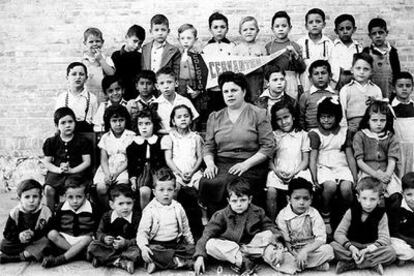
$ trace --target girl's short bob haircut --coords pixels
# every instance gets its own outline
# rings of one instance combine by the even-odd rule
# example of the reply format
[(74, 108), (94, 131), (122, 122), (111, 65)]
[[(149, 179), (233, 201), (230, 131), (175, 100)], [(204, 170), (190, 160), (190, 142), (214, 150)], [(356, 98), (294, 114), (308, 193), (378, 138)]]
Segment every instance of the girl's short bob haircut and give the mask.
[(180, 105), (175, 106), (171, 112), (170, 117), (170, 127), (174, 128), (173, 119), (174, 121), (175, 114), (178, 109), (185, 109), (189, 112), (191, 123), (193, 119), (193, 114), (191, 110), (187, 105), (183, 104), (182, 104)]
[(385, 115), (386, 115), (386, 124), (384, 130), (385, 131), (389, 131), (393, 133), (394, 133), (393, 124), (393, 116), (389, 108), (389, 104), (388, 101), (373, 100), (368, 106), (362, 119), (359, 126), (359, 130), (365, 129), (369, 129), (369, 121), (372, 113), (379, 113)]
[(140, 135), (138, 126), (138, 122), (140, 118), (149, 118), (150, 120), (153, 124), (153, 134), (156, 134), (161, 128), (161, 120), (156, 111), (151, 109), (152, 108), (145, 108), (137, 113), (137, 117), (135, 122), (132, 123), (135, 123), (137, 126), (137, 134)]
[(86, 65), (80, 62), (74, 62), (70, 63), (67, 67), (66, 72), (66, 76), (68, 76), (71, 70), (75, 67), (79, 66), (83, 67), (84, 71), (86, 76), (88, 76), (88, 71)]
[(279, 129), (279, 127), (277, 124), (276, 112), (282, 109), (286, 108), (292, 116), (293, 120), (293, 126), (292, 130), (296, 132), (300, 131), (301, 129), (300, 125), (299, 124), (299, 115), (296, 108), (289, 102), (285, 100), (275, 103), (271, 108), (271, 112), (270, 110), (271, 116), (271, 121), (272, 129), (275, 130)]
[(322, 114), (326, 114), (333, 115), (335, 118), (335, 123), (333, 127), (334, 128), (338, 127), (343, 117), (341, 105), (340, 105), (338, 97), (326, 97), (318, 104), (317, 113), (317, 119), (319, 123), (319, 121)]
[(75, 114), (71, 108), (67, 107), (61, 107), (57, 109), (54, 114), (54, 122), (57, 127), (58, 124), (60, 119), (66, 116), (71, 116), (75, 122), (76, 124), (76, 118)]
[(114, 117), (117, 118), (125, 118), (125, 129), (130, 129), (131, 123), (131, 119), (130, 115), (128, 111), (125, 106), (119, 105), (111, 105), (105, 110), (104, 115), (104, 122), (105, 130), (106, 132), (110, 130), (110, 119)]

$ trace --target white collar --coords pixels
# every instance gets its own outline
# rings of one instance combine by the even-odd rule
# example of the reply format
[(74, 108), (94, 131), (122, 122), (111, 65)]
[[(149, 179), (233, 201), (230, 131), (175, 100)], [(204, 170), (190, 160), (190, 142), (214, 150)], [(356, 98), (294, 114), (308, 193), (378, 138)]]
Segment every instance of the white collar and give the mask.
[(155, 44), (153, 40), (152, 48), (158, 49), (163, 48), (166, 46), (167, 42), (166, 39), (163, 43), (158, 45), (158, 47), (154, 47), (154, 43)]
[(367, 83), (366, 84), (366, 85), (363, 85), (356, 81), (357, 80), (352, 79), (347, 85), (351, 86), (352, 85), (356, 85), (362, 88), (369, 86), (367, 85), (371, 86), (374, 86), (374, 83), (370, 80), (369, 79)]
[(389, 42), (387, 41), (385, 41), (386, 47), (386, 49), (384, 50), (380, 49), (373, 44), (372, 43), (372, 48), (379, 52), (383, 55), (384, 55), (390, 51), (391, 50), (391, 46)]
[(111, 218), (110, 222), (113, 223), (117, 218), (121, 218), (126, 220), (127, 221), (131, 224), (132, 222), (132, 216), (133, 212), (131, 211), (129, 215), (125, 217), (119, 216), (116, 211), (112, 211)]
[[(156, 100), (156, 102), (161, 103), (167, 103), (171, 104), (172, 103), (168, 100), (161, 94)], [(179, 94), (175, 92), (175, 97), (173, 101), (173, 103), (177, 102), (177, 100), (181, 100), (181, 99), (186, 97), (182, 96)]]
[(373, 133), (371, 130), (367, 129), (362, 129), (361, 131), (367, 136), (370, 138), (372, 138), (378, 140), (378, 141), (387, 139), (389, 134), (389, 131), (388, 131), (382, 135), (382, 133), (378, 134), (377, 133)]
[(283, 92), (279, 95), (281, 96), (275, 97), (272, 95), (271, 96), (270, 89), (268, 88), (266, 89), (265, 89), (261, 95), (258, 97), (268, 97), (273, 100), (278, 100), (282, 98), (285, 94), (285, 92)]
[(403, 208), (413, 213), (414, 213), (414, 210), (413, 210), (409, 207), (407, 202), (406, 202), (405, 198), (403, 198), (401, 204), (401, 208)]
[(84, 212), (91, 213), (92, 213), (92, 207), (90, 202), (86, 199), (85, 200), (85, 201), (81, 207), (76, 210), (75, 210), (70, 206), (68, 201), (65, 201), (61, 209), (62, 210), (67, 211), (65, 210), (69, 210), (77, 214)]
[(287, 136), (296, 137), (302, 132), (300, 131), (296, 132), (298, 131), (293, 130), (289, 132), (285, 132), (279, 129), (278, 129), (274, 131), (273, 130), (274, 135), (278, 137), (282, 137), (280, 138)]
[(40, 203), (38, 207), (33, 211), (32, 212), (28, 212), (25, 210), (23, 208), (20, 202), (18, 206), (19, 211), (20, 211), (24, 213), (30, 213), (34, 214), (32, 213), (37, 213), (38, 211), (42, 209), (42, 203)]
[(338, 38), (337, 37), (334, 41), (334, 45), (336, 45), (340, 44), (348, 48), (355, 46), (359, 46), (359, 45), (358, 41), (354, 40), (352, 40), (352, 43), (348, 46), (343, 43), (342, 40), (341, 40)]
[(308, 215), (310, 212), (312, 207), (309, 207), (309, 209), (303, 213), (299, 215), (293, 212), (290, 202), (286, 207), (287, 209), (285, 215), (287, 220), (290, 220), (297, 217)]
[(154, 203), (153, 203), (158, 210), (163, 209), (174, 209), (176, 206), (177, 205), (175, 200), (173, 199), (170, 205), (164, 205), (159, 202), (155, 197), (153, 200)]
[[(89, 61), (90, 63), (94, 63), (96, 61), (95, 57), (92, 57), (87, 54), (87, 52), (84, 52), (83, 57), (83, 59)], [(106, 57), (102, 52), (101, 54), (104, 60), (105, 58), (106, 60)]]
[(147, 142), (152, 145), (156, 143), (158, 139), (158, 135), (157, 137), (155, 134), (150, 137), (146, 139), (141, 136), (135, 136), (134, 139), (135, 143), (140, 144), (138, 145), (142, 145), (145, 141), (145, 140), (149, 141)]
[(321, 44), (325, 42), (326, 41), (332, 42), (331, 41), (328, 37), (323, 34), (322, 35), (321, 39), (317, 42), (315, 43), (310, 37), (308, 33), (306, 37), (309, 41), (310, 41), (315, 44)]
[(394, 107), (400, 104), (406, 105), (412, 103), (414, 103), (414, 102), (410, 97), (409, 102), (406, 103), (402, 102), (395, 97), (392, 102), (391, 105), (393, 107)]
[(146, 103), (151, 103), (151, 102), (156, 100), (155, 96), (152, 95), (150, 99), (147, 101), (145, 101), (139, 94), (138, 97), (137, 97), (133, 100), (136, 102), (140, 101)]
[(75, 94), (68, 89), (67, 93), (72, 97), (87, 97), (88, 93), (89, 93), (87, 89), (86, 88), (85, 86), (84, 89), (79, 94)]
[(336, 91), (329, 85), (323, 90), (316, 88), (313, 84), (310, 88), (309, 93), (312, 94), (318, 91), (326, 91), (330, 92), (334, 94), (336, 94)]

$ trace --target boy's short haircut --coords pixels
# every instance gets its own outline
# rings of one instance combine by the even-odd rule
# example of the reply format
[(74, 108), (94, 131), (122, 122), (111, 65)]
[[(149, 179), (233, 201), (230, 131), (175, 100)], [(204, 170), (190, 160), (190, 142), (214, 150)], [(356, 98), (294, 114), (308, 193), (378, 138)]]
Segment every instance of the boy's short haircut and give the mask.
[(54, 122), (57, 127), (58, 124), (60, 119), (66, 116), (71, 116), (76, 123), (76, 117), (73, 110), (71, 108), (67, 107), (59, 107), (54, 113)]
[(121, 88), (123, 88), (123, 84), (121, 79), (117, 75), (114, 75), (110, 76), (105, 76), (102, 80), (101, 84), (103, 92), (106, 94), (106, 91), (113, 83), (118, 82), (119, 86), (121, 86)]
[(41, 197), (42, 193), (42, 185), (37, 181), (33, 179), (28, 179), (21, 181), (18, 185), (16, 191), (19, 198), (20, 198), (23, 192), (28, 191), (32, 189), (39, 189), (39, 193)]
[(358, 194), (363, 191), (366, 190), (371, 190), (378, 193), (380, 196), (382, 193), (383, 189), (382, 185), (380, 181), (372, 177), (365, 177), (358, 182), (356, 189)]
[(217, 12), (214, 12), (214, 13), (210, 15), (208, 22), (209, 22), (209, 28), (211, 28), (212, 22), (216, 20), (223, 20), (226, 24), (228, 28), (228, 18), (221, 13)]
[(353, 56), (353, 59), (352, 66), (359, 60), (363, 60), (367, 62), (371, 67), (372, 70), (373, 66), (373, 63), (374, 61), (371, 55), (367, 53), (363, 52), (359, 53), (355, 53)]
[(156, 74), (156, 76), (157, 80), (159, 76), (162, 75), (167, 75), (172, 76), (176, 81), (176, 75), (174, 71), (171, 67), (163, 67), (157, 71)]
[(118, 197), (122, 195), (125, 197), (133, 199), (135, 198), (134, 193), (129, 185), (125, 184), (118, 184), (112, 186), (109, 191), (109, 197), (111, 201), (113, 201)]
[(242, 18), (239, 24), (239, 32), (241, 35), (241, 29), (243, 24), (247, 22), (253, 21), (255, 26), (258, 31), (259, 31), (259, 28), (258, 23), (255, 17), (251, 16), (247, 16)]
[(305, 24), (307, 24), (308, 18), (310, 14), (317, 14), (321, 16), (323, 21), (324, 22), (325, 22), (325, 18), (326, 18), (324, 11), (318, 8), (313, 8), (311, 9), (306, 13), (305, 18)]
[(186, 24), (181, 25), (178, 29), (178, 34), (180, 34), (185, 31), (187, 30), (191, 30), (195, 38), (197, 38), (197, 31), (195, 27), (191, 24), (186, 23)]
[(402, 179), (402, 188), (403, 190), (410, 189), (414, 189), (414, 172), (409, 172), (403, 176)]
[(350, 21), (352, 24), (354, 28), (355, 26), (355, 19), (352, 15), (348, 14), (342, 14), (337, 17), (336, 18), (334, 22), (335, 28), (337, 28), (339, 24), (340, 24), (345, 21)]
[(102, 41), (103, 42), (104, 42), (103, 35), (101, 31), (97, 28), (93, 27), (89, 27), (91, 28), (86, 29), (84, 33), (84, 42), (86, 42), (86, 41), (90, 35), (93, 35), (99, 37)]
[(157, 14), (152, 17), (150, 23), (152, 29), (153, 25), (166, 25), (168, 29), (169, 27), (169, 21), (167, 17), (165, 15), (161, 14)]
[(317, 60), (313, 62), (312, 62), (310, 66), (308, 71), (310, 76), (312, 75), (314, 69), (318, 67), (326, 67), (329, 75), (331, 76), (332, 74), (330, 63), (326, 60)]
[(295, 190), (304, 189), (308, 190), (310, 195), (312, 196), (313, 194), (313, 187), (312, 183), (311, 183), (305, 179), (300, 177), (299, 177), (291, 180), (288, 186), (288, 194), (290, 197)]
[(125, 118), (125, 129), (130, 129), (131, 123), (131, 118), (129, 113), (126, 107), (122, 105), (112, 105), (105, 109), (103, 119), (104, 119), (104, 123), (105, 129), (106, 132), (110, 130), (110, 120), (112, 117), (121, 118)]
[(176, 178), (174, 174), (170, 168), (166, 167), (161, 167), (161, 168), (155, 171), (153, 175), (153, 187), (156, 188), (157, 182), (160, 181), (173, 181), (175, 185), (176, 181)]
[(393, 80), (393, 84), (395, 87), (396, 82), (401, 79), (409, 79), (411, 82), (412, 83), (414, 82), (413, 80), (413, 76), (407, 71), (401, 71), (394, 74)]
[(233, 179), (227, 186), (227, 190), (228, 196), (229, 198), (233, 192), (237, 197), (247, 196), (249, 197), (253, 195), (251, 190), (249, 182), (243, 178), (238, 177), (238, 178)]
[(277, 18), (286, 18), (289, 25), (290, 27), (291, 25), (291, 19), (287, 12), (285, 11), (279, 11), (275, 13), (272, 18), (271, 24), (271, 28), (273, 28), (274, 23)]
[(85, 64), (80, 62), (74, 62), (70, 63), (67, 67), (66, 72), (66, 76), (68, 76), (71, 70), (75, 67), (79, 66), (83, 67), (84, 71), (85, 71), (85, 75), (88, 76), (88, 72), (87, 68)]
[(373, 28), (378, 27), (384, 29), (386, 32), (387, 30), (387, 24), (385, 20), (381, 18), (377, 17), (379, 18), (375, 18), (371, 19), (368, 25), (368, 30), (369, 34), (371, 32)]
[(127, 31), (127, 32), (126, 36), (129, 37), (136, 36), (140, 41), (144, 41), (146, 36), (145, 29), (142, 27), (138, 25), (132, 25)]
[(142, 77), (142, 79), (146, 79), (152, 81), (154, 85), (156, 82), (156, 74), (151, 70), (141, 70), (137, 75), (135, 81), (136, 79), (135, 83), (137, 83)]
[(64, 189), (65, 193), (68, 189), (72, 188), (73, 189), (84, 188), (85, 195), (87, 192), (87, 190), (86, 190), (88, 186), (87, 182), (81, 178), (77, 177), (69, 177), (65, 180), (64, 185)]
[(281, 68), (277, 65), (270, 65), (265, 68), (265, 80), (269, 81), (271, 74), (276, 73), (280, 73), (286, 76), (286, 72)]

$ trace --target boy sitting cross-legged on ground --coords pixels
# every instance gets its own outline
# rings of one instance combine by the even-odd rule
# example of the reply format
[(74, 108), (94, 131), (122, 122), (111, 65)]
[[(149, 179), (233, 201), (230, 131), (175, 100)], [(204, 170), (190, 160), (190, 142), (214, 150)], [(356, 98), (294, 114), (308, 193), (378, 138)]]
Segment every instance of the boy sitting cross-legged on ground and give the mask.
[(288, 189), (288, 199), (289, 205), (282, 209), (277, 217), (276, 221), (278, 226), (281, 230), (287, 246), (287, 251), (283, 253), (282, 263), (275, 269), (285, 273), (293, 274), (308, 269), (313, 269), (323, 271), (329, 270), (329, 261), (334, 258), (332, 247), (326, 244), (326, 239), (327, 235), (323, 219), (317, 210), (310, 206), (312, 201), (313, 192), (313, 188), (311, 183), (304, 179), (299, 177), (290, 181)]
[(0, 256), (0, 264), (12, 262), (29, 261), (33, 259), (40, 261), (43, 257), (44, 253), (44, 249), (48, 246), (49, 242), (46, 236), (50, 223), (52, 217), (52, 213), (49, 208), (41, 203), (42, 195), (42, 187), (40, 183), (32, 179), (21, 181), (17, 188), (17, 193), (19, 200), (19, 204), (11, 210), (4, 229), (3, 236), (0, 246), (1, 255)]
[(253, 275), (257, 266), (255, 259), (262, 258), (274, 268), (280, 260), (280, 253), (281, 244), (277, 241), (282, 237), (276, 226), (265, 214), (263, 209), (255, 205), (251, 204), (252, 196), (249, 183), (242, 179), (235, 179), (227, 186), (229, 205), (225, 208), (216, 212), (205, 227), (203, 235), (197, 243), (195, 255), (196, 259), (194, 267), (196, 275), (200, 275), (205, 269), (204, 260), (208, 255), (218, 260), (230, 262), (234, 271), (246, 275)]
[(110, 204), (111, 210), (104, 214), (99, 225), (97, 232), (97, 239), (93, 241), (88, 248), (88, 258), (92, 259), (92, 263), (95, 268), (101, 265), (119, 267), (126, 270), (132, 274), (134, 273), (135, 263), (140, 256), (140, 252), (136, 242), (136, 234), (140, 218), (139, 212), (133, 210), (134, 200), (134, 196), (133, 192), (129, 186), (125, 184), (120, 184), (115, 186), (109, 191), (110, 199)]
[(52, 229), (47, 236), (51, 242), (65, 252), (57, 257), (53, 256), (44, 257), (42, 264), (43, 267), (48, 268), (58, 266), (66, 263), (81, 255), (86, 249), (92, 240), (92, 236), (96, 229), (97, 220), (96, 216), (96, 212), (89, 201), (86, 198), (86, 183), (76, 179), (68, 179), (65, 183), (66, 190), (65, 193), (65, 200), (59, 207), (55, 214), (54, 225), (52, 225)]

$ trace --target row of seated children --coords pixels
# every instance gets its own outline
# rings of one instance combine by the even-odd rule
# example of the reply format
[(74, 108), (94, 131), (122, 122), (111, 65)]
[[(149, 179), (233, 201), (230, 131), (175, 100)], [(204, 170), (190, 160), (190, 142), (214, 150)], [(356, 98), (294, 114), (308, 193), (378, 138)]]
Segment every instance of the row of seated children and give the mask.
[[(140, 89), (135, 85), (136, 75), (142, 70), (150, 70), (156, 72), (163, 67), (171, 67), (178, 78), (178, 94), (188, 97), (202, 116), (201, 121), (205, 122), (210, 111), (222, 108), (224, 104), (218, 88), (212, 88), (206, 93), (205, 88), (207, 76), (207, 68), (203, 59), (232, 55), (255, 56), (269, 55), (285, 48), (286, 52), (270, 63), (277, 64), (286, 74), (287, 83), (286, 94), (299, 101), (301, 92), (310, 90), (312, 84), (309, 80), (307, 72), (313, 61), (321, 59), (328, 61), (332, 68), (331, 86), (338, 90), (351, 81), (353, 55), (364, 51), (373, 57), (371, 80), (381, 88), (382, 97), (390, 97), (392, 90), (391, 82), (396, 73), (400, 72), (400, 65), (397, 51), (386, 39), (388, 31), (386, 22), (380, 18), (374, 18), (367, 25), (372, 44), (364, 49), (352, 36), (356, 29), (354, 16), (347, 14), (342, 14), (335, 19), (335, 31), (338, 37), (333, 43), (323, 32), (325, 25), (325, 14), (321, 9), (315, 8), (306, 12), (305, 23), (308, 34), (296, 42), (291, 41), (288, 36), (292, 26), (290, 16), (284, 11), (276, 12), (271, 21), (271, 28), (275, 38), (264, 46), (256, 40), (259, 31), (257, 19), (250, 16), (242, 19), (239, 26), (242, 41), (235, 45), (226, 38), (228, 30), (228, 19), (223, 14), (216, 12), (209, 17), (209, 29), (213, 37), (207, 43), (200, 55), (194, 47), (197, 40), (197, 30), (190, 24), (184, 24), (178, 30), (178, 40), (182, 49), (180, 50), (166, 41), (170, 32), (168, 19), (162, 13), (152, 17), (150, 32), (155, 39), (141, 47), (146, 37), (144, 28), (136, 25), (129, 28), (125, 37), (126, 42), (119, 51), (114, 52), (110, 58), (101, 53), (104, 41), (102, 32), (96, 28), (88, 28), (84, 34), (84, 42), (86, 49), (82, 62), (86, 65), (89, 73), (86, 83), (86, 91), (71, 91), (60, 96), (56, 106), (66, 106), (73, 101), (78, 108), (74, 110), (78, 120), (89, 123), (87, 130), (91, 130), (94, 115), (100, 103), (107, 106), (103, 101), (107, 96), (102, 93), (101, 83), (103, 76), (117, 74), (124, 84), (125, 100), (139, 100)], [(248, 75), (249, 85), (249, 97), (252, 102), (259, 100), (260, 95), (277, 99), (277, 95), (263, 92), (264, 75), (262, 68)], [(90, 104), (86, 110), (80, 100), (81, 94)], [(95, 130), (99, 131), (102, 126), (97, 125)], [(88, 93), (97, 94), (98, 99)], [(174, 104), (174, 98), (169, 101)]]
[[(163, 269), (194, 268), (196, 276), (205, 271), (205, 262), (207, 257), (231, 263), (233, 270), (244, 275), (253, 275), (261, 258), (277, 271), (292, 274), (308, 269), (327, 271), (331, 260), (337, 259), (336, 270), (338, 274), (349, 270), (370, 268), (382, 275), (384, 265), (392, 264), (398, 256), (400, 264), (413, 258), (412, 236), (414, 173), (407, 174), (403, 179), (404, 198), (400, 206), (394, 210), (395, 217), (390, 220), (391, 238), (385, 209), (379, 205), (382, 188), (379, 181), (370, 177), (362, 179), (358, 184), (357, 200), (347, 211), (335, 233), (333, 243), (326, 245), (326, 234), (322, 218), (317, 210), (311, 206), (314, 191), (311, 183), (302, 178), (291, 180), (287, 195), (289, 204), (280, 211), (275, 223), (267, 217), (263, 209), (251, 203), (252, 198), (249, 184), (242, 179), (237, 179), (228, 184), (228, 206), (216, 212), (206, 226), (201, 238), (195, 243), (191, 233), (187, 217), (181, 205), (173, 199), (175, 184), (175, 175), (167, 168), (162, 168), (155, 173), (154, 198), (141, 215), (133, 209), (134, 199), (132, 190), (126, 185), (116, 185), (111, 190), (111, 210), (103, 215), (97, 228), (96, 210), (86, 198), (86, 186), (73, 179), (67, 181), (65, 201), (55, 213), (41, 203), (42, 185), (34, 180), (24, 180), (17, 188), (20, 204), (11, 210), (4, 231), (1, 247), (0, 263), (39, 260), (45, 268), (61, 265), (76, 259), (82, 259), (87, 248), (87, 257), (95, 267), (103, 265), (118, 267), (134, 273), (135, 267), (143, 259), (148, 273)], [(62, 254), (54, 257), (51, 245), (57, 247)]]

